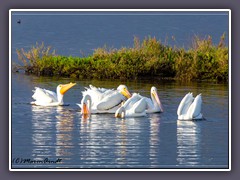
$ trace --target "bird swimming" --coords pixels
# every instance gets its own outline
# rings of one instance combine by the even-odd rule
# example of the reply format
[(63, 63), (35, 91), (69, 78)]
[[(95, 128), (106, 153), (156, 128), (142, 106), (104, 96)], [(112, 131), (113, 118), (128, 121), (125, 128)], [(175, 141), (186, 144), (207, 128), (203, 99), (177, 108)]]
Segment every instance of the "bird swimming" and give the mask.
[(181, 101), (178, 107), (177, 113), (179, 121), (180, 120), (192, 120), (203, 119), (203, 116), (201, 112), (202, 101), (202, 97), (201, 94), (198, 95), (194, 98), (192, 94), (192, 93), (189, 92), (189, 93), (185, 95), (183, 99)]
[(134, 93), (131, 98), (128, 99), (120, 108), (116, 110), (115, 115), (116, 118), (135, 117), (139, 117), (146, 116), (146, 112), (147, 104), (146, 98), (136, 93)]
[(126, 85), (119, 85), (117, 89), (116, 90), (112, 89), (100, 88), (94, 87), (96, 86), (89, 85), (89, 89), (87, 87), (85, 91), (82, 91), (82, 95), (83, 97), (81, 101), (81, 104), (77, 104), (81, 109), (82, 114), (83, 113), (110, 113), (115, 113), (116, 110), (120, 107), (121, 103), (122, 102), (131, 97), (131, 95)]
[(44, 89), (37, 87), (35, 87), (35, 90), (33, 90), (34, 93), (32, 97), (35, 101), (31, 102), (32, 105), (47, 106), (55, 106), (64, 105), (63, 98), (64, 94), (70, 89), (77, 84), (75, 83), (70, 83), (68, 84), (62, 84), (58, 85), (56, 89), (56, 94), (55, 92)]
[(163, 112), (163, 107), (157, 92), (157, 88), (153, 86), (152, 85), (150, 93), (151, 97), (152, 98), (146, 98), (147, 106), (146, 112), (149, 113), (154, 113)]

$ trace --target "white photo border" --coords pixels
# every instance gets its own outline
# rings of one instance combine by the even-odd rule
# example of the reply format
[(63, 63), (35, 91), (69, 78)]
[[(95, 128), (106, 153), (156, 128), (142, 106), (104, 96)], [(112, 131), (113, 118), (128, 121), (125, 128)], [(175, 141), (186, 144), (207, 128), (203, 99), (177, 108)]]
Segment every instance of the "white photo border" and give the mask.
[[(9, 12), (9, 171), (231, 171), (231, 9), (10, 9)], [(151, 12), (185, 12), (228, 12), (229, 22), (229, 39), (228, 43), (229, 51), (229, 67), (228, 82), (229, 90), (228, 88), (229, 108), (229, 136), (228, 143), (229, 141), (228, 148), (229, 146), (228, 153), (229, 157), (228, 158), (228, 168), (216, 169), (218, 168), (210, 169), (205, 168), (201, 169), (199, 168), (193, 169), (187, 169), (183, 168), (183, 169), (179, 168), (175, 169), (174, 168), (168, 169), (162, 168), (164, 169), (133, 169), (135, 168), (128, 169), (122, 168), (124, 169), (93, 169), (95, 168), (89, 169), (73, 169), (69, 168), (67, 169), (63, 168), (53, 169), (48, 168), (38, 169), (20, 169), (12, 168), (12, 136), (11, 132), (12, 128), (11, 124), (12, 118), (12, 101), (11, 96), (12, 92), (11, 81), (11, 77), (12, 69), (11, 71), (12, 64), (11, 53), (12, 39), (11, 34), (12, 12), (29, 12), (31, 11), (38, 12), (90, 12), (88, 11), (95, 12)]]

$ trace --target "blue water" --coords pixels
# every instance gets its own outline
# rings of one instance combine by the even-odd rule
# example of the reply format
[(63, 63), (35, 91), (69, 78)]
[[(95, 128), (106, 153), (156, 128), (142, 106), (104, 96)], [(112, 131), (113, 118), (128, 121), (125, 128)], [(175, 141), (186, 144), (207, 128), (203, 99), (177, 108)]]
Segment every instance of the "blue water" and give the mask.
[[(160, 169), (171, 168), (228, 168), (229, 162), (228, 141), (229, 133), (228, 84), (209, 83), (203, 82), (181, 83), (166, 81), (148, 81), (144, 80), (132, 81), (108, 81), (84, 80), (78, 81), (66, 78), (53, 78), (29, 76), (19, 73), (12, 73), (11, 85), (12, 99), (11, 119), (12, 149), (12, 168), (115, 168), (156, 168)], [(105, 45), (116, 48), (132, 46), (134, 35), (142, 39), (147, 36), (154, 36), (167, 44), (187, 47), (191, 45), (192, 36), (196, 34), (204, 37), (211, 34), (214, 43), (218, 43), (220, 36), (225, 32), (228, 37), (228, 16), (223, 13), (203, 13), (187, 14), (159, 13), (144, 15), (127, 15), (123, 13), (113, 15), (93, 14), (72, 13), (67, 15), (49, 15), (42, 13), (30, 12), (26, 13), (20, 12), (14, 12), (12, 16), (12, 62), (17, 62), (16, 48), (29, 48), (37, 42), (52, 46), (58, 54), (65, 55), (80, 56), (92, 53), (94, 49)], [(110, 114), (93, 115), (88, 118), (82, 117), (77, 104), (82, 99), (81, 92), (89, 83), (98, 87), (115, 88), (120, 84), (126, 84), (131, 92), (138, 92), (148, 97), (151, 86), (156, 86), (164, 109), (164, 113), (151, 114), (141, 118), (116, 119)], [(37, 86), (55, 91), (56, 86), (60, 83), (66, 83), (74, 81), (78, 84), (66, 93), (64, 100), (70, 106), (44, 108), (30, 105), (34, 87)], [(200, 121), (178, 121), (176, 112), (178, 105), (184, 95), (189, 92), (193, 92), (194, 96), (202, 92), (203, 102), (202, 112), (206, 120)], [(171, 40), (171, 36), (175, 37), (176, 41)], [(21, 24), (16, 23), (21, 18)], [(58, 161), (52, 164), (48, 161)], [(165, 42), (167, 35), (170, 38)]]
[[(187, 49), (191, 46), (193, 38), (196, 35), (202, 38), (206, 38), (210, 35), (214, 44), (218, 44), (221, 36), (226, 32), (226, 44), (228, 44), (228, 31), (229, 27), (228, 14), (223, 12), (204, 12), (160, 13), (141, 13), (136, 14), (127, 13), (123, 14), (115, 13), (108, 14), (110, 13), (99, 12), (98, 15), (82, 13), (70, 13), (67, 15), (62, 15), (62, 13), (45, 13), (30, 12), (26, 13), (20, 12), (14, 12), (12, 16), (12, 45), (13, 59), (17, 60), (16, 49), (21, 48), (29, 48), (37, 42), (52, 46), (53, 49), (56, 49), (57, 54), (70, 56), (80, 56), (92, 54), (94, 49), (106, 46), (111, 48), (132, 47), (134, 37), (137, 37), (141, 40), (148, 36), (155, 37), (163, 43), (172, 46), (183, 47)], [(16, 23), (20, 18), (21, 24)]]

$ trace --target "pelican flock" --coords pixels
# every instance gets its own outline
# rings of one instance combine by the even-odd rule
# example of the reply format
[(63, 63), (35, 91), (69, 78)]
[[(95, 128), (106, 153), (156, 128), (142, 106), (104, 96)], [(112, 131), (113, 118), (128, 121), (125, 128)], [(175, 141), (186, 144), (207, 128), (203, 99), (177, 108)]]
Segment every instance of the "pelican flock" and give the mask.
[[(158, 94), (156, 86), (152, 86), (150, 92), (150, 97), (143, 96), (138, 93), (131, 94), (128, 89), (126, 85), (119, 85), (116, 90), (96, 87), (90, 84), (89, 87), (85, 87), (85, 90), (81, 92), (82, 96), (81, 102), (80, 104), (76, 103), (80, 108), (81, 114), (85, 115), (107, 113), (112, 113), (117, 118), (136, 117), (140, 117), (145, 116), (150, 113), (163, 113), (163, 107)], [(75, 83), (70, 83), (68, 84), (62, 84), (58, 85), (56, 89), (56, 93), (52, 91), (37, 87), (33, 90), (34, 94), (33, 93), (32, 97), (35, 101), (31, 102), (32, 105), (45, 106), (60, 106), (64, 105), (63, 98), (65, 93), (74, 86), (77, 84)], [(190, 120), (203, 119), (203, 116), (201, 112), (202, 100), (201, 93), (194, 98), (192, 93), (188, 92), (181, 101), (179, 105), (177, 110), (178, 120)]]

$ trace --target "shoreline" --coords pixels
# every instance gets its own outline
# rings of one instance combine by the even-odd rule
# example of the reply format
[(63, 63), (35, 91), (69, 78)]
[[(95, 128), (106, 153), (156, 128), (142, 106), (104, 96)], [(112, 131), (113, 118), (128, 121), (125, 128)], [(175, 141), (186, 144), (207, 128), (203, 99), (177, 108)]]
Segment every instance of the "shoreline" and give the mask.
[(177, 81), (219, 81), (228, 82), (228, 47), (224, 44), (225, 34), (223, 34), (217, 46), (212, 43), (210, 35), (206, 38), (202, 39), (196, 36), (193, 39), (193, 43), (191, 48), (187, 50), (180, 48), (172, 47), (162, 44), (162, 42), (154, 37), (147, 37), (141, 42), (136, 36), (133, 41), (133, 47), (116, 49), (104, 47), (95, 49), (92, 55), (85, 57), (77, 57), (56, 55), (54, 50), (49, 46), (45, 48), (44, 43), (40, 44), (36, 43), (30, 50), (18, 49), (17, 52), (18, 58), (23, 65), (14, 64), (12, 70), (17, 72), (21, 69), (27, 74), (33, 74), (39, 76), (46, 76), (67, 77), (75, 79), (107, 79), (112, 80), (117, 79), (121, 80), (152, 79), (157, 79)]

